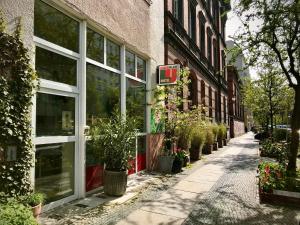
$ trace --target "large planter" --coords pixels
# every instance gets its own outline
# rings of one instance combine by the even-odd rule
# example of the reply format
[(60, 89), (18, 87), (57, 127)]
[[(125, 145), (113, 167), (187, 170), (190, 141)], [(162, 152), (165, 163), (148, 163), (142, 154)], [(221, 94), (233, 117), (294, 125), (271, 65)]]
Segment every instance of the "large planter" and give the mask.
[(173, 156), (160, 156), (158, 157), (159, 165), (159, 171), (163, 173), (171, 173), (172, 171), (172, 169), (174, 158)]
[(202, 151), (204, 154), (211, 154), (213, 150), (213, 145), (211, 144), (205, 144)]
[(226, 146), (227, 146), (227, 139), (223, 139), (223, 145)]
[(213, 149), (214, 151), (218, 150), (218, 142), (216, 141), (213, 145)]
[(114, 171), (104, 170), (104, 193), (111, 196), (122, 196), (126, 192), (127, 180), (127, 171)]
[(35, 218), (39, 218), (37, 217), (41, 214), (42, 208), (42, 203), (41, 203), (37, 205), (32, 207), (32, 209), (31, 207), (33, 215)]
[(201, 157), (202, 153), (203, 145), (193, 145), (192, 143), (190, 150), (189, 149), (190, 153), (190, 159), (196, 161), (194, 160), (199, 160)]
[(186, 156), (183, 161), (183, 167), (186, 167), (187, 165), (190, 161), (190, 157), (188, 156)]
[(218, 147), (221, 148), (223, 147), (223, 139), (218, 139)]
[(177, 159), (176, 158), (173, 162), (172, 171), (173, 173), (177, 173), (181, 172), (183, 164), (183, 160)]
[(274, 190), (270, 193), (263, 192), (260, 188), (259, 193), (260, 204), (261, 203), (265, 203), (277, 205), (285, 205), (289, 206), (296, 207), (300, 208), (300, 193), (298, 192), (293, 192), (277, 190)]

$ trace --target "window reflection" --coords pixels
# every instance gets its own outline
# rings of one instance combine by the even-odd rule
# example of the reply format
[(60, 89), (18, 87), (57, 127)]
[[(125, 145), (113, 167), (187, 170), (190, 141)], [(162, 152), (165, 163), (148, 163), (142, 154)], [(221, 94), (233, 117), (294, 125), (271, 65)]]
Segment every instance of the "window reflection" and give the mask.
[(46, 194), (46, 198), (47, 202), (54, 201), (74, 194), (74, 149), (75, 145), (72, 141), (71, 143), (62, 143), (39, 145), (36, 146), (36, 152), (35, 175), (35, 190)]
[(128, 78), (126, 80), (126, 107), (127, 113), (128, 115), (133, 117), (137, 120), (138, 124), (138, 127), (140, 132), (144, 132), (145, 130), (145, 122), (146, 104), (145, 106), (146, 100), (146, 93), (145, 84), (136, 81)]
[(131, 75), (134, 76), (135, 76), (135, 55), (132, 53), (128, 51), (126, 51), (126, 73)]
[(146, 64), (145, 60), (141, 59), (142, 58), (137, 57), (137, 77), (143, 80), (146, 80)]
[(79, 53), (79, 22), (78, 22), (52, 7), (45, 3), (39, 0), (35, 0), (34, 17), (34, 35), (51, 42)]
[(113, 42), (107, 39), (107, 47), (106, 51), (107, 59), (107, 65), (116, 69), (120, 69), (120, 46), (119, 46)]
[(39, 47), (36, 47), (36, 62), (35, 66), (38, 76), (41, 78), (53, 81), (69, 84), (75, 86), (76, 86), (76, 79), (77, 73), (76, 75), (77, 67), (77, 61), (63, 56), (47, 50), (43, 49)]
[(114, 110), (119, 107), (120, 103), (120, 79), (118, 74), (111, 72), (93, 65), (87, 63), (87, 101), (86, 105), (87, 121), (86, 120), (87, 125), (91, 125), (96, 118), (103, 117), (107, 117), (111, 116)]
[(71, 97), (60, 96), (42, 93), (37, 93), (36, 121), (36, 136), (67, 136), (75, 134), (75, 130), (74, 126), (75, 122), (75, 99)]
[(104, 37), (101, 35), (88, 28), (87, 31), (87, 57), (96, 61), (101, 62), (99, 63), (104, 63)]

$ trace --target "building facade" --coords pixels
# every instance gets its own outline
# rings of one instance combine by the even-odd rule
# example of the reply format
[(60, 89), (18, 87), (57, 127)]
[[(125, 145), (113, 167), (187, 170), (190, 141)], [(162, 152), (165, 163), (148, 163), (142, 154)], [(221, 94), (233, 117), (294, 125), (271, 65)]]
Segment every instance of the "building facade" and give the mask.
[(244, 112), (244, 107), (242, 101), (241, 89), (242, 87), (242, 82), (239, 76), (239, 74), (236, 68), (236, 67), (229, 65), (228, 67), (227, 65), (228, 82), (228, 86), (229, 108), (229, 117), (230, 133), (230, 137), (233, 138), (239, 136), (244, 133), (245, 133)]
[(122, 0), (113, 1), (105, 0), (76, 1), (72, 0), (24, 0), (20, 1), (0, 0), (0, 8), (8, 25), (8, 31), (13, 31), (18, 18), (22, 19), (23, 39), (26, 47), (29, 49), (32, 62), (40, 81), (40, 87), (33, 100), (32, 116), (33, 140), (35, 148), (35, 165), (32, 171), (32, 183), (36, 191), (44, 192), (47, 196), (46, 210), (66, 202), (85, 196), (87, 192), (93, 191), (102, 185), (102, 174), (103, 166), (100, 162), (97, 153), (91, 151), (88, 141), (88, 129), (98, 117), (109, 117), (113, 110), (117, 108), (122, 112), (135, 116), (139, 123), (139, 133), (136, 143), (136, 159), (132, 161), (133, 169), (128, 173), (134, 173), (146, 168), (146, 136), (150, 129), (150, 97), (149, 93), (156, 80), (156, 67), (164, 63), (164, 32), (163, 1), (138, 0), (140, 1)]
[(187, 66), (190, 70), (190, 77), (191, 81), (188, 94), (188, 103), (183, 107), (188, 108), (194, 105), (202, 105), (207, 108), (206, 115), (210, 117), (212, 121), (225, 123), (228, 124), (228, 113), (227, 76), (225, 68), (225, 55), (224, 51), (226, 47), (225, 38), (225, 26), (227, 18), (221, 15), (231, 7), (222, 1), (212, 0), (165, 0), (165, 64), (179, 64), (183, 66)]
[(151, 167), (150, 153), (152, 143), (146, 140), (150, 133), (151, 101), (151, 90), (156, 86), (157, 65), (176, 64), (189, 67), (191, 81), (187, 95), (188, 100), (184, 105), (185, 110), (194, 105), (204, 105), (207, 109), (206, 113), (212, 121), (228, 124), (228, 100), (227, 73), (225, 69), (225, 30), (226, 16), (221, 16), (230, 6), (219, 0), (168, 0), (162, 1), (134, 0), (24, 0), (20, 1), (0, 0), (0, 8), (11, 33), (15, 28), (16, 22), (21, 17), (24, 43), (29, 50), (33, 68), (35, 69), (39, 78), (40, 86), (33, 99), (32, 116), (32, 137), (35, 149), (35, 164), (32, 170), (32, 184), (35, 190), (47, 194), (47, 205), (43, 208), (46, 210), (84, 196), (102, 186), (103, 167), (97, 153), (93, 151), (89, 145), (88, 129), (97, 118), (109, 117), (115, 109), (135, 117), (139, 122), (139, 133), (136, 140), (136, 158), (131, 162), (134, 168), (128, 172), (132, 174)]
[[(232, 60), (232, 55), (230, 51), (234, 46), (234, 41), (230, 40), (227, 40), (226, 43), (228, 51), (227, 64), (229, 65), (228, 70), (231, 74), (230, 82), (229, 87), (230, 90), (228, 90), (229, 96), (232, 96), (233, 100), (231, 98), (229, 106), (232, 110), (230, 115), (232, 118), (237, 117), (240, 122), (243, 118), (244, 124), (244, 129), (242, 129), (242, 125), (238, 126), (240, 131), (236, 131), (235, 133), (242, 133), (245, 131), (250, 131), (253, 126), (253, 118), (252, 113), (247, 107), (243, 107), (242, 114), (244, 116), (238, 115), (238, 114), (234, 112), (234, 110), (236, 106), (231, 104), (236, 104), (235, 94), (234, 96), (235, 89), (237, 89), (239, 93), (245, 79), (250, 79), (250, 77), (249, 68), (246, 66), (245, 61), (244, 55), (242, 53), (236, 56), (234, 60)], [(239, 99), (239, 104), (237, 105), (242, 105), (241, 99)]]

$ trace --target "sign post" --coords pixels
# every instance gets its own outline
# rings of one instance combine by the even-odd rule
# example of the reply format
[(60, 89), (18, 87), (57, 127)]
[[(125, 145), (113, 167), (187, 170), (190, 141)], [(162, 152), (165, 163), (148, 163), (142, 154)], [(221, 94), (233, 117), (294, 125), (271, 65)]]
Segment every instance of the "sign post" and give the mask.
[(172, 65), (165, 65), (159, 66), (159, 85), (169, 85), (176, 84), (177, 78), (178, 77), (179, 77), (180, 70), (180, 66), (179, 64), (176, 64)]

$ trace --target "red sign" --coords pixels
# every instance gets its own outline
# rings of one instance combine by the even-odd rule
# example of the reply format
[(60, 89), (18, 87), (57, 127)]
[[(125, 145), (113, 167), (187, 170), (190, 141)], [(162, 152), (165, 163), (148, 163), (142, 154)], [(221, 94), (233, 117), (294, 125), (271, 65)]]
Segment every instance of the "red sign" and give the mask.
[(175, 84), (179, 75), (180, 71), (180, 66), (179, 64), (175, 64), (173, 65), (167, 65), (159, 66), (159, 84), (162, 85), (166, 85)]

